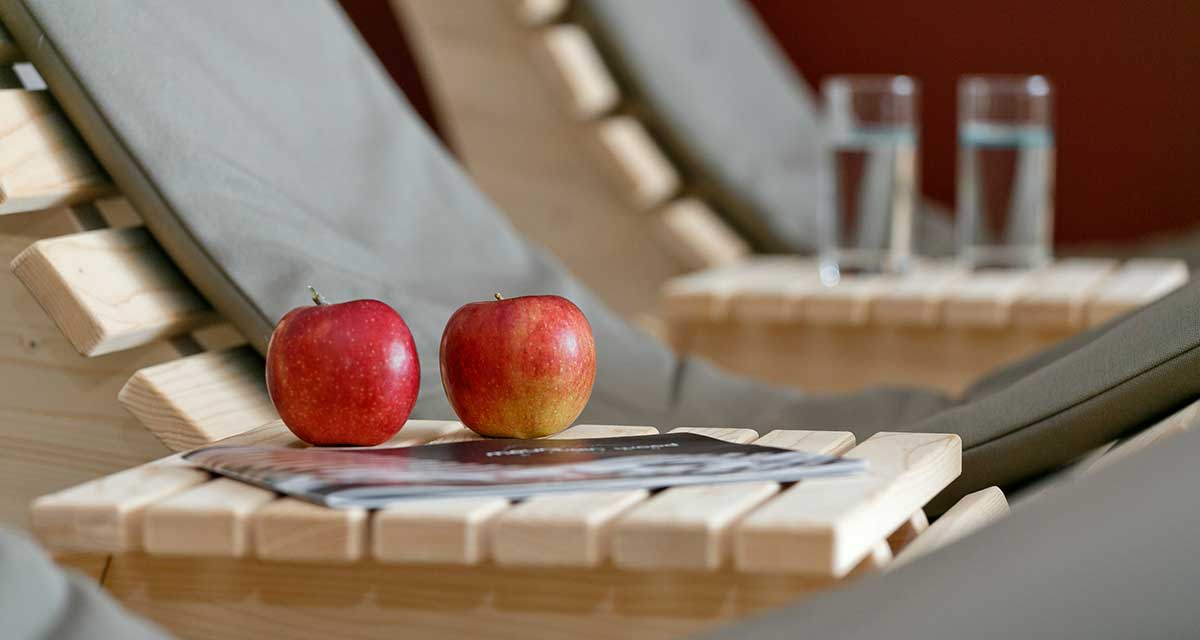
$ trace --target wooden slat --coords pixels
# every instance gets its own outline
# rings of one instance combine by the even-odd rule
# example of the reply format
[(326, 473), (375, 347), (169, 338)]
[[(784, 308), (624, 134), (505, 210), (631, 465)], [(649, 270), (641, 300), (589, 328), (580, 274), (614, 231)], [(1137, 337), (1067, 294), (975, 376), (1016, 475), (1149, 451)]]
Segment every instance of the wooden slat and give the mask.
[(695, 198), (685, 198), (668, 204), (658, 215), (660, 234), (663, 244), (689, 269), (706, 269), (728, 265), (743, 260), (750, 252), (749, 244), (703, 202)]
[(592, 567), (604, 562), (611, 522), (650, 494), (645, 490), (618, 490), (534, 496), (499, 515), (491, 526), (492, 555), (498, 564), (505, 566)]
[(1038, 277), (1035, 285), (1015, 302), (1013, 310), (1013, 321), (1015, 326), (1036, 329), (1069, 330), (1082, 328), (1085, 323), (1085, 311), (1093, 294), (1117, 267), (1117, 261), (1108, 259), (1065, 259), (1057, 262)]
[(675, 168), (641, 123), (631, 116), (617, 115), (606, 119), (596, 125), (595, 132), (601, 154), (609, 170), (632, 205), (643, 210), (651, 209), (665, 202), (680, 188), (681, 178)]
[(893, 278), (876, 275), (843, 276), (836, 285), (830, 286), (814, 287), (806, 293), (801, 312), (801, 316), (807, 324), (815, 326), (860, 326), (866, 323), (873, 298), (880, 292), (892, 285)]
[(1160, 259), (1135, 259), (1127, 262), (1098, 287), (1087, 306), (1086, 313), (1086, 322), (1089, 327), (1101, 324), (1116, 316), (1154, 301), (1187, 282), (1190, 276), (1186, 265), (1182, 260)]
[[(493, 521), (509, 507), (508, 499), (439, 499), (409, 502), (388, 507), (378, 512), (374, 518), (372, 539), (373, 553), (377, 559), (387, 562), (408, 562), (444, 564), (477, 564), (489, 558), (491, 543), (487, 537)], [(577, 425), (551, 437), (555, 439), (605, 437), (652, 434), (658, 431), (652, 427), (623, 427), (596, 425)], [(463, 429), (432, 440), (432, 444), (480, 439), (476, 433)]]
[(813, 452), (827, 455), (840, 456), (849, 452), (855, 446), (855, 438), (852, 433), (840, 431), (812, 431), (787, 429), (772, 431), (753, 442), (758, 445), (769, 446)]
[[(733, 523), (781, 489), (776, 482), (750, 482), (724, 485), (688, 486), (668, 488), (632, 509), (618, 520), (612, 531), (611, 551), (614, 564), (621, 568), (644, 569), (715, 570), (727, 563), (729, 555), (729, 536)], [(854, 436), (847, 432), (777, 430), (755, 440), (755, 444), (839, 455), (853, 447)], [(740, 430), (732, 434), (740, 441), (744, 438)]]
[(225, 351), (201, 353), (140, 370), (123, 387), (118, 397), (121, 403), (167, 446), (176, 452), (205, 445), (277, 419), (277, 414), (266, 391), (262, 359), (251, 347), (240, 347)]
[(142, 512), (147, 505), (169, 497), (208, 480), (208, 474), (185, 465), (175, 456), (85, 483), (35, 500), (31, 508), (31, 528), (42, 544), (57, 551), (85, 551), (118, 552), (140, 550), (142, 543)]
[(21, 254), (11, 263), (11, 268), (78, 350), (85, 355), (94, 356), (130, 348), (177, 335), (216, 321), (219, 317), (175, 267), (143, 227), (94, 231), (38, 241)]
[(898, 553), (908, 546), (914, 540), (928, 529), (929, 523), (927, 516), (923, 509), (919, 509), (894, 532), (887, 538), (888, 545), (893, 553)]
[(759, 436), (757, 432), (752, 429), (740, 428), (719, 428), (697, 427), (680, 427), (669, 430), (669, 433), (691, 433), (710, 437), (735, 443), (747, 444), (756, 440)]
[(986, 489), (967, 495), (947, 511), (898, 554), (891, 566), (895, 568), (960, 539), (988, 524), (1007, 515), (1009, 511), (1008, 503), (1002, 491), (997, 487), (991, 487)]
[(112, 191), (111, 182), (47, 92), (40, 91), (0, 90), (0, 214), (35, 210), (88, 201)]
[(266, 504), (252, 513), (254, 548), (256, 556), (264, 560), (287, 561), (353, 562), (361, 558), (366, 550), (367, 512), (364, 508), (332, 509), (289, 498), (283, 498)]
[(761, 277), (743, 280), (733, 287), (732, 299), (729, 303), (729, 315), (743, 322), (760, 323), (791, 323), (799, 318), (804, 304), (812, 293), (825, 287), (820, 281), (817, 262), (813, 260), (798, 260), (793, 258), (779, 261), (775, 267), (764, 269)]
[[(497, 515), (489, 526), (490, 548), (493, 559), (499, 564), (508, 566), (589, 567), (597, 566), (606, 559), (608, 535), (613, 521), (622, 513), (649, 496), (646, 490), (618, 490), (534, 496)], [(659, 433), (655, 427), (623, 427), (596, 425), (585, 425), (569, 429), (552, 437), (559, 439), (646, 435)]]
[(277, 497), (273, 492), (227, 478), (219, 478), (202, 484), (159, 502), (150, 505), (145, 509), (143, 549), (150, 554), (231, 557), (242, 557), (250, 551), (251, 545), (250, 515)]
[(961, 468), (961, 440), (957, 435), (937, 434), (879, 433), (852, 450), (846, 457), (866, 459), (871, 467), (868, 475), (858, 478), (817, 479), (802, 482), (783, 492), (749, 515), (735, 530), (734, 541), (736, 567), (749, 571), (802, 573), (838, 577), (845, 575), (868, 554), (873, 546), (884, 539), (958, 475)]
[(603, 61), (589, 35), (577, 25), (564, 24), (545, 29), (541, 34), (541, 51), (546, 59), (552, 76), (569, 105), (570, 110), (576, 118), (590, 120), (598, 117), (614, 109), (621, 99), (619, 88)]
[(498, 514), (509, 507), (509, 500), (497, 497), (419, 500), (397, 504), (378, 511), (373, 518), (372, 556), (382, 562), (452, 564), (474, 565), (486, 558), (485, 536), (487, 524)]
[(564, 15), (570, 0), (518, 0), (516, 4), (517, 15), (520, 20), (526, 24), (535, 26), (549, 23)]
[(738, 263), (724, 267), (708, 270), (673, 279), (665, 285), (662, 305), (664, 315), (673, 320), (696, 321), (714, 321), (724, 316), (732, 294), (744, 280), (748, 268)]
[[(352, 562), (366, 556), (369, 523), (367, 510), (361, 509), (332, 509), (315, 505), (291, 498), (283, 498), (266, 504), (251, 514), (255, 555), (261, 559), (279, 561)], [(393, 438), (377, 447), (417, 446), (466, 430), (461, 424), (451, 421), (410, 420)]]
[(941, 324), (943, 307), (946, 297), (960, 281), (968, 276), (966, 270), (955, 265), (933, 264), (917, 268), (892, 282), (889, 286), (877, 292), (871, 303), (871, 321), (881, 326), (894, 327), (935, 327)]
[(944, 324), (949, 327), (976, 328), (974, 327), (999, 328), (1009, 326), (1011, 318), (1013, 303), (1033, 286), (1039, 274), (1037, 271), (1019, 270), (988, 270), (975, 272), (954, 285), (944, 304)]

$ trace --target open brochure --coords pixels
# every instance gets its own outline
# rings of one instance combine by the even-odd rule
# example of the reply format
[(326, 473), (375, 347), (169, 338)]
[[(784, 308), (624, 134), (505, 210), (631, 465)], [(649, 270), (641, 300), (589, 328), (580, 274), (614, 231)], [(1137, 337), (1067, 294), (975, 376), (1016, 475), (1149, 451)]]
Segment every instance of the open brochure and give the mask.
[(865, 461), (763, 446), (738, 444), (691, 433), (591, 439), (529, 440), (488, 439), (411, 447), (347, 449), (325, 448), (285, 448), (258, 446), (212, 446), (186, 454), (185, 459), (210, 471), (328, 507), (380, 508), (395, 502), (415, 499), (477, 496), (500, 496), (513, 499), (560, 491), (599, 491), (768, 480), (780, 482), (861, 473), (866, 469)]

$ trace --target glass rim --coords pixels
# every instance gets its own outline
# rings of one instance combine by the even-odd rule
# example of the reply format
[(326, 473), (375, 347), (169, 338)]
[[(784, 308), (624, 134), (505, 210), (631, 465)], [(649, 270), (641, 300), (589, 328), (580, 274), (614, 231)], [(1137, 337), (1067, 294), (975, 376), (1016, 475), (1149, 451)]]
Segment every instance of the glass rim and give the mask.
[(1024, 95), (1035, 97), (1049, 96), (1052, 92), (1053, 88), (1050, 82), (1045, 76), (1038, 74), (968, 74), (958, 77), (958, 90), (965, 95), (995, 95), (999, 94)]
[(920, 82), (912, 76), (901, 74), (836, 74), (825, 77), (821, 83), (822, 94), (832, 89), (842, 87), (852, 90), (868, 90), (891, 93), (897, 95), (914, 95), (920, 90)]

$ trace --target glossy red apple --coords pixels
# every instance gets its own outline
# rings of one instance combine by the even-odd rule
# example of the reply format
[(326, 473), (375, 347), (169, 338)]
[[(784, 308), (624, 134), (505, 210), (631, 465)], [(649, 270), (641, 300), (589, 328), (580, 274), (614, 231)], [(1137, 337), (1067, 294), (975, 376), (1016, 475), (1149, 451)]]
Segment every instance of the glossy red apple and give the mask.
[(420, 382), (419, 359), (411, 332), (400, 315), (388, 305), (377, 300), (361, 300), (327, 305), (311, 287), (314, 305), (293, 309), (282, 318), (272, 334), (267, 351), (266, 378), (269, 394), (283, 422), (300, 439), (315, 445), (377, 445), (389, 439), (403, 427), (417, 399)]
[(467, 304), (454, 313), (445, 328), (440, 345), (440, 361), (442, 382), (451, 406), (464, 424), (479, 434), (494, 437), (533, 438), (557, 433), (572, 424), (586, 406), (594, 383), (596, 363), (594, 340), (589, 323), (578, 307), (565, 298), (551, 295), (504, 299), (497, 293), (496, 300)]

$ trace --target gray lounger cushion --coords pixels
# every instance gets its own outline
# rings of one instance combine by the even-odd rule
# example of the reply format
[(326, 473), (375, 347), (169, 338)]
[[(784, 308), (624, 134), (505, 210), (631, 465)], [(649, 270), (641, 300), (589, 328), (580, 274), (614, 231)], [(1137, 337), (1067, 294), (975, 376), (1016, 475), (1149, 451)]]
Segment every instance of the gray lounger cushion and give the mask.
[(106, 640), (110, 639), (135, 640), (168, 638), (165, 633), (149, 624), (131, 617), (105, 594), (91, 578), (62, 572), (33, 542), (0, 528), (0, 636), (8, 640)]
[(1200, 611), (1195, 602), (1200, 570), (1195, 551), (1195, 533), (1200, 530), (1200, 432), (1190, 432), (1070, 484), (1054, 486), (1036, 500), (1015, 506), (1009, 517), (949, 547), (885, 575), (867, 578), (852, 586), (706, 636), (714, 640), (918, 638), (926, 640), (1049, 638), (1060, 640), (1193, 639), (1200, 628)]
[(416, 417), (453, 417), (439, 382), (437, 348), (443, 324), (458, 305), (500, 293), (558, 293), (578, 302), (593, 324), (598, 347), (598, 374), (593, 398), (580, 420), (605, 423), (851, 429), (862, 439), (881, 429), (955, 431), (965, 440), (964, 478), (948, 496), (992, 484), (1010, 485), (1043, 473), (1118, 435), (1143, 426), (1200, 394), (1196, 352), (1200, 331), (1195, 315), (1200, 291), (1195, 285), (1144, 311), (983, 380), (961, 402), (930, 390), (871, 390), (843, 396), (810, 396), (731, 376), (695, 360), (677, 358), (661, 344), (623, 323), (543, 253), (529, 246), (471, 183), (415, 116), (334, 4), (314, 1), (210, 0), (200, 3), (105, 0), (65, 4), (51, 0), (0, 0), (0, 15), (165, 249), (210, 300), (262, 350), (275, 321), (291, 308), (308, 303), (304, 285), (315, 284), (329, 299), (379, 298), (398, 308), (413, 330), (424, 369)]
[[(578, 0), (573, 17), (585, 26), (600, 45), (607, 65), (617, 74), (620, 82), (650, 108), (638, 112), (692, 179), (702, 184), (720, 212), (757, 248), (768, 251), (811, 251), (816, 248), (818, 208), (827, 161), (823, 150), (816, 98), (743, 0)], [(924, 254), (942, 254), (952, 249), (953, 233), (948, 217), (934, 205), (925, 202), (918, 217), (920, 248)]]

